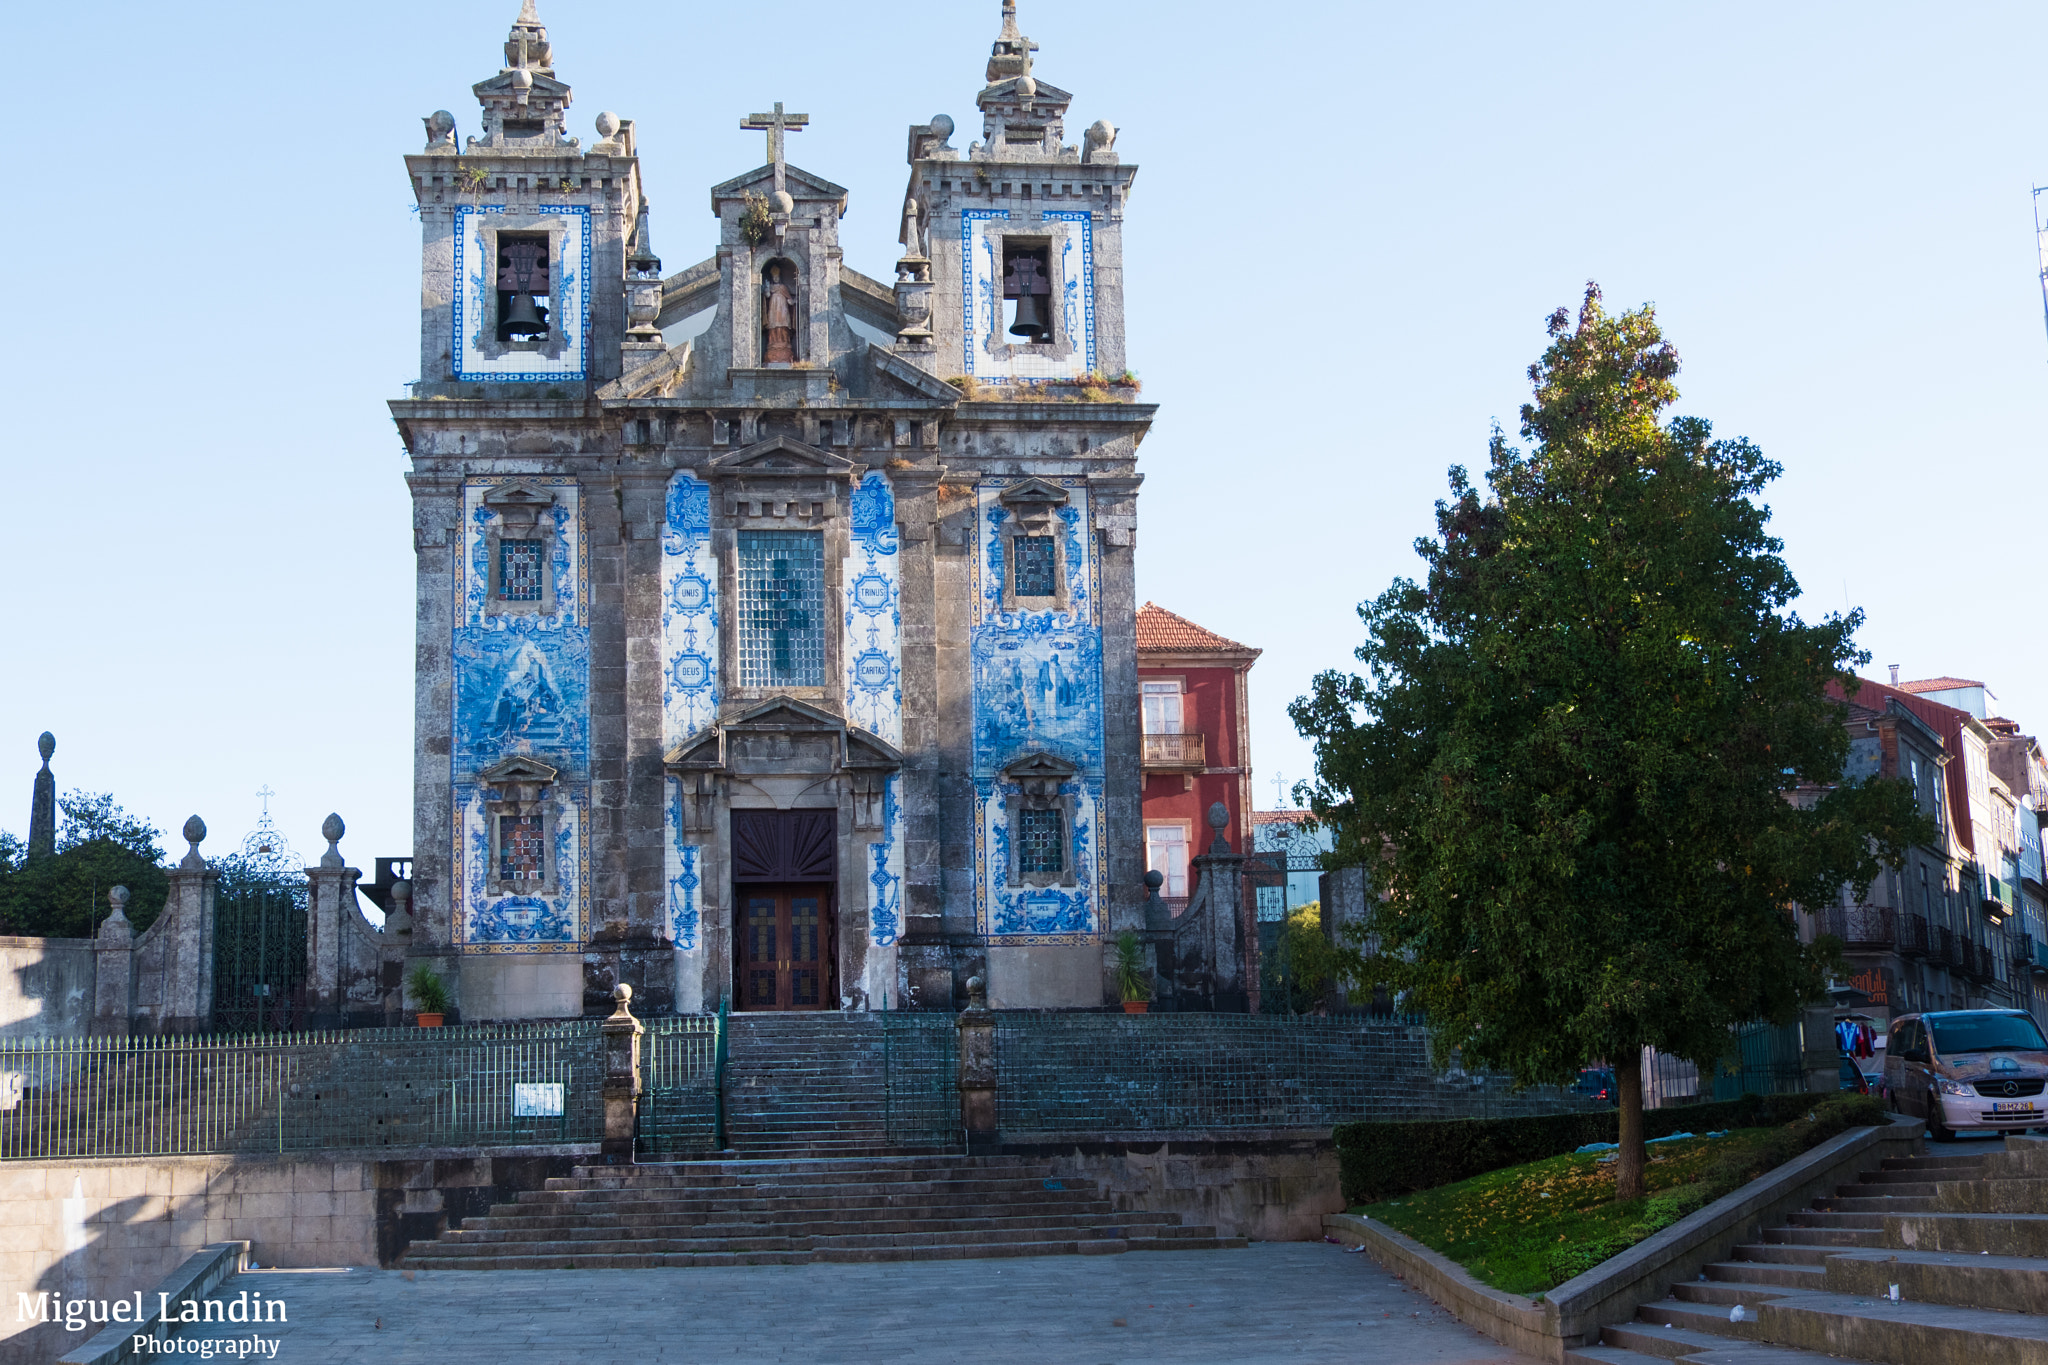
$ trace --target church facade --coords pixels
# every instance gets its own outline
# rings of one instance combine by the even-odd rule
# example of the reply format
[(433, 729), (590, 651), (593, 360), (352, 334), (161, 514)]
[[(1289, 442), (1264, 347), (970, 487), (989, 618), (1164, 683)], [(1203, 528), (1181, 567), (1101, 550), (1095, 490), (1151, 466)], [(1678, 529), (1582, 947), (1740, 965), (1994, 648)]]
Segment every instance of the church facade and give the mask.
[(872, 1009), (953, 1003), (979, 974), (997, 1006), (1088, 1008), (1105, 1003), (1112, 935), (1143, 924), (1143, 848), (1133, 573), (1138, 446), (1153, 419), (1125, 370), (1120, 229), (1134, 176), (1105, 121), (1067, 141), (1069, 94), (1041, 81), (1009, 0), (977, 100), (983, 133), (962, 149), (947, 116), (909, 126), (900, 256), (887, 283), (844, 265), (838, 238), (848, 191), (788, 162), (788, 143), (807, 121), (778, 105), (743, 122), (767, 135), (767, 164), (712, 187), (707, 259), (664, 275), (631, 122), (600, 113), (590, 146), (573, 136), (549, 35), (526, 0), (496, 75), (475, 85), (481, 128), (467, 138), (445, 110), (427, 119), (428, 146), (406, 160), (423, 223), (421, 380), (391, 408), (409, 455), (418, 587), (413, 957), (439, 963), (469, 1021), (608, 1013), (612, 984), (624, 979), (647, 1009)]

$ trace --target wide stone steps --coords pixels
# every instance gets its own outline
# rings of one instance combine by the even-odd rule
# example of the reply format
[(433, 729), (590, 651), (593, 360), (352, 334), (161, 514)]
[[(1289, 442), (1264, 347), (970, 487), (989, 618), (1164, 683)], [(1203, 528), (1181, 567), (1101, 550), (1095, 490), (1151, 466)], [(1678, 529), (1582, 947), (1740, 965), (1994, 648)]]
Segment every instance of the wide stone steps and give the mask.
[(581, 1168), (573, 1175), (556, 1179), (405, 1253), (406, 1266), (431, 1269), (598, 1268), (942, 1259), (994, 1256), (1119, 1253), (1134, 1250), (1242, 1247), (1245, 1241), (1164, 1213), (1119, 1211), (1091, 1185), (1068, 1187), (1041, 1161), (945, 1154), (858, 1160), (692, 1162), (660, 1166)]
[(1988, 1151), (1892, 1160), (1732, 1252), (1731, 1259), (1704, 1266), (1701, 1279), (1673, 1285), (1668, 1298), (1641, 1306), (1634, 1321), (1604, 1327), (1597, 1343), (1564, 1352), (1567, 1365), (1644, 1365), (1660, 1360), (1702, 1365), (1792, 1365), (1832, 1358), (1909, 1365), (2048, 1365), (2048, 1214), (1951, 1212), (1959, 1207), (2048, 1208), (2048, 1142), (2012, 1136)]

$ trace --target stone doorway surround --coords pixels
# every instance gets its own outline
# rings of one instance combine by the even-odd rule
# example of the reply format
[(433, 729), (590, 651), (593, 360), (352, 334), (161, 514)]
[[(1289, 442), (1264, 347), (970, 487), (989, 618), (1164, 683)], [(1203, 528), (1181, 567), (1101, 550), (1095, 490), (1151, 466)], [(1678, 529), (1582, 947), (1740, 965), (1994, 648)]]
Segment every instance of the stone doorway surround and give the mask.
[(714, 1009), (723, 997), (740, 1008), (738, 914), (742, 894), (752, 885), (829, 884), (827, 954), (822, 1009), (863, 1008), (893, 979), (895, 948), (870, 943), (868, 871), (873, 862), (870, 846), (882, 839), (883, 784), (902, 770), (902, 756), (892, 745), (811, 701), (781, 696), (732, 708), (713, 725), (665, 755), (664, 770), (679, 784), (684, 834), (703, 849), (704, 947), (678, 956), (678, 1009)]

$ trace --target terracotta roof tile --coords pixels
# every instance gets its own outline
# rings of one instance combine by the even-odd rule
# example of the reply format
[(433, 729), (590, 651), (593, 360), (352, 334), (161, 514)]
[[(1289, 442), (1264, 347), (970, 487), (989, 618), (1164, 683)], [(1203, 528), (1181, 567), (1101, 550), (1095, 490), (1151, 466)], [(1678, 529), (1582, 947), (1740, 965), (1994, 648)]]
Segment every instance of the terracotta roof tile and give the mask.
[(1903, 682), (1897, 685), (1898, 690), (1911, 694), (1985, 687), (1984, 682), (1944, 676), (1934, 678)]
[(1136, 644), (1139, 651), (1181, 652), (1186, 651), (1232, 651), (1256, 656), (1261, 652), (1217, 634), (1148, 601), (1136, 613)]
[(1252, 811), (1251, 822), (1254, 827), (1272, 824), (1300, 824), (1313, 819), (1311, 812), (1304, 810), (1275, 810), (1271, 811)]

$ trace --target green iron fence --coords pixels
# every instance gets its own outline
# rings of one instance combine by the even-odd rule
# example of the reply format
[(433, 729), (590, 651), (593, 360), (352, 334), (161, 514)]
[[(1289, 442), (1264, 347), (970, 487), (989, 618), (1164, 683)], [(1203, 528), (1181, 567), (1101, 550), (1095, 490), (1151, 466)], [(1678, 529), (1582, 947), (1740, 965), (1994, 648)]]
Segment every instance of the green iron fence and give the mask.
[(942, 1145), (958, 1138), (961, 1122), (957, 1069), (958, 1032), (955, 1015), (949, 1012), (891, 1011), (881, 1013), (884, 1059), (884, 1120), (889, 1142), (901, 1145)]
[(636, 1152), (648, 1156), (676, 1156), (719, 1151), (724, 1145), (720, 1107), (720, 1065), (724, 1041), (723, 1018), (698, 1015), (647, 1020), (642, 1042), (642, 1091), (637, 1108)]
[(1758, 1022), (1733, 1028), (1730, 1048), (1715, 1070), (1712, 1089), (1715, 1100), (1729, 1100), (1745, 1093), (1767, 1094), (1800, 1092), (1806, 1088), (1801, 1027), (1796, 1023), (1780, 1026)]
[(1504, 1077), (1462, 1071), (1438, 1072), (1429, 1062), (1427, 1028), (1409, 1018), (1173, 1014), (1124, 1016), (998, 1012), (996, 1027), (998, 1121), (1003, 1132), (1196, 1130), (1324, 1127), (1351, 1120), (1441, 1117), (1493, 1117), (1594, 1107), (1590, 1102), (1553, 1087), (1516, 1088)]
[(603, 1042), (595, 1023), (153, 1038), (0, 1040), (0, 1160), (443, 1146), (479, 1147), (600, 1141), (602, 1134)]

